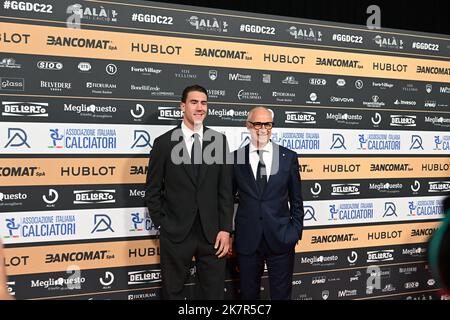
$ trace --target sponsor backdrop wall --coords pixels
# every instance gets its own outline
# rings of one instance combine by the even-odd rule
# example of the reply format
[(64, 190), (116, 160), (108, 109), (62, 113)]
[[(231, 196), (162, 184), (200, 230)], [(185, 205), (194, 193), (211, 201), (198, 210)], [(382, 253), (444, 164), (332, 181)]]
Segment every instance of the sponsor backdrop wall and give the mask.
[[(438, 299), (438, 286), (428, 271), (426, 242), (443, 215), (441, 200), (450, 190), (450, 60), (450, 37), (393, 30), (370, 30), (357, 26), (148, 2), (84, 1), (60, 0), (18, 1), (0, 0), (0, 234), (4, 243), (10, 292), (20, 299), (160, 299), (159, 241), (143, 200), (148, 158), (154, 138), (178, 124), (182, 116), (178, 107), (182, 88), (195, 82), (208, 88), (210, 104), (206, 124), (226, 134), (233, 150), (248, 142), (249, 135), (244, 126), (249, 109), (260, 104), (269, 107), (275, 114), (274, 141), (298, 152), (306, 211), (304, 237), (296, 248), (293, 299)], [(229, 258), (225, 297), (236, 298), (239, 275), (233, 258)], [(269, 295), (266, 272), (263, 281), (263, 299)], [(191, 298), (196, 286), (188, 285), (186, 295)], [(189, 282), (194, 284), (196, 272), (193, 266)]]

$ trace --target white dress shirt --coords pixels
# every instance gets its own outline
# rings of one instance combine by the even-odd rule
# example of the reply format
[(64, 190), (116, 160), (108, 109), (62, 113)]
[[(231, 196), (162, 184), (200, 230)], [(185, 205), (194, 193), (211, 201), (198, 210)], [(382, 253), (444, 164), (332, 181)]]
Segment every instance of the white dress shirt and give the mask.
[[(267, 180), (269, 180), (272, 166), (273, 151), (273, 147), (272, 142), (268, 142), (265, 147), (260, 150), (263, 150), (262, 154), (262, 158), (264, 163), (266, 167), (267, 176)], [(249, 153), (249, 158), (250, 164), (256, 181), (256, 174), (259, 161), (259, 156), (257, 152), (258, 149), (251, 143), (250, 142)]]
[(191, 156), (192, 146), (194, 142), (194, 139), (193, 134), (197, 133), (199, 136), (201, 146), (202, 146), (203, 138), (203, 126), (201, 127), (199, 131), (195, 132), (190, 129), (186, 126), (184, 122), (182, 122), (181, 127), (183, 135), (183, 138), (186, 144), (187, 150), (190, 158)]

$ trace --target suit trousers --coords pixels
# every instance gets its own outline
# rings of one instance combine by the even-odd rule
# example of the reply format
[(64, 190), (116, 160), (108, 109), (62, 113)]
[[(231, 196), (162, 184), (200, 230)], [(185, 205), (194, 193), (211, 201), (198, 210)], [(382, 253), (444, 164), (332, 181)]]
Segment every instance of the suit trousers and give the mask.
[(266, 262), (269, 280), (270, 300), (291, 300), (293, 270), (294, 264), (295, 250), (294, 246), (291, 250), (281, 254), (276, 254), (272, 252), (263, 235), (256, 253), (248, 255), (238, 254), (238, 262), (240, 273), (240, 289), (241, 299), (246, 300), (259, 300), (260, 296), (261, 278), (264, 271), (264, 263)]
[(197, 282), (196, 299), (215, 299), (219, 300), (223, 299), (224, 295), (225, 266), (226, 260), (225, 258), (218, 259), (215, 255), (216, 251), (214, 244), (210, 244), (205, 237), (199, 216), (197, 213), (197, 217), (188, 235), (182, 242), (176, 243), (170, 240), (162, 228), (160, 236), (161, 269), (162, 277), (162, 298), (170, 300), (184, 300), (187, 295), (185, 289), (185, 284), (189, 277), (193, 257), (195, 257), (196, 274)]

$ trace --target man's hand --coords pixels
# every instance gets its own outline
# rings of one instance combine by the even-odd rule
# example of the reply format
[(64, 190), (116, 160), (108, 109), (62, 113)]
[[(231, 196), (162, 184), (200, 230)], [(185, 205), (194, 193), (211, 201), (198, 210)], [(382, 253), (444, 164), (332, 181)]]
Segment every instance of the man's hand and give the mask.
[(233, 255), (233, 248), (234, 236), (230, 236), (229, 239), (229, 247), (227, 256), (230, 257)]
[(214, 254), (220, 258), (221, 258), (225, 257), (228, 253), (230, 245), (230, 237), (229, 232), (224, 231), (220, 231), (217, 235), (216, 240), (214, 247), (218, 251)]

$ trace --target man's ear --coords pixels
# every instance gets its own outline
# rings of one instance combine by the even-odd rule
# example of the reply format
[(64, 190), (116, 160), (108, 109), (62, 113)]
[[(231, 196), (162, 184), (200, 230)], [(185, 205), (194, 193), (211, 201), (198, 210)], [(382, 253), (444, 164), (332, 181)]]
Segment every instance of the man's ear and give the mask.
[(181, 102), (180, 104), (180, 108), (183, 113), (185, 112), (185, 103)]

